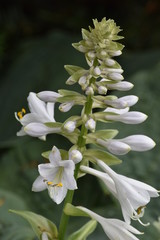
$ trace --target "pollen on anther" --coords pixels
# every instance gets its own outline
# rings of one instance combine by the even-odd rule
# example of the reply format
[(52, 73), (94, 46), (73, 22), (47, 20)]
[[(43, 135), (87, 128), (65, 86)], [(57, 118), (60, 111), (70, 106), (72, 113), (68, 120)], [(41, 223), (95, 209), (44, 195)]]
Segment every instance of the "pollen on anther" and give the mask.
[(21, 119), (22, 119), (26, 112), (26, 111), (23, 107), (22, 110), (17, 113), (18, 118)]

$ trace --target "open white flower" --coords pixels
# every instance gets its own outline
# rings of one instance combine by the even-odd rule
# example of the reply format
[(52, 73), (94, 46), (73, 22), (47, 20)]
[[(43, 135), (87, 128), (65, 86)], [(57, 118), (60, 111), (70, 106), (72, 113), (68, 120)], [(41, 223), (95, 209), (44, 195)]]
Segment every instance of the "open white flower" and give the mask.
[(47, 134), (50, 133), (60, 132), (60, 127), (54, 127), (56, 128), (49, 127), (43, 123), (53, 123), (55, 122), (54, 115), (54, 103), (50, 102), (46, 103), (40, 100), (35, 93), (31, 92), (30, 93), (27, 100), (28, 100), (29, 110), (30, 108), (30, 113), (26, 113), (25, 109), (22, 109), (22, 111), (15, 113), (16, 119), (21, 123), (23, 127), (22, 128), (17, 134), (18, 136), (22, 136), (27, 134), (32, 136), (34, 137), (38, 137), (44, 139)]
[(49, 195), (53, 201), (59, 204), (62, 202), (66, 195), (68, 189), (71, 190), (77, 189), (77, 185), (74, 176), (75, 163), (71, 160), (62, 160), (61, 158), (60, 151), (54, 146), (49, 156), (49, 159), (50, 163), (42, 164), (38, 165), (38, 170), (40, 175), (34, 182), (32, 187), (32, 191), (38, 192), (43, 190), (48, 189)]
[(92, 218), (96, 220), (96, 221), (100, 223), (105, 233), (108, 237), (111, 240), (137, 240), (139, 239), (132, 234), (143, 234), (130, 225), (120, 220), (116, 219), (105, 218), (84, 207), (79, 206), (75, 208), (77, 208), (84, 212)]
[(144, 183), (124, 176), (116, 173), (108, 166), (103, 162), (101, 160), (97, 160), (97, 164), (105, 171), (105, 173), (85, 166), (81, 166), (81, 169), (83, 172), (91, 174), (101, 179), (114, 196), (119, 200), (121, 207), (124, 219), (125, 219), (126, 223), (130, 224), (130, 219), (138, 220), (139, 221), (144, 225), (140, 220), (139, 218), (143, 216), (145, 207), (149, 202), (151, 197), (159, 197), (158, 193), (156, 189)]

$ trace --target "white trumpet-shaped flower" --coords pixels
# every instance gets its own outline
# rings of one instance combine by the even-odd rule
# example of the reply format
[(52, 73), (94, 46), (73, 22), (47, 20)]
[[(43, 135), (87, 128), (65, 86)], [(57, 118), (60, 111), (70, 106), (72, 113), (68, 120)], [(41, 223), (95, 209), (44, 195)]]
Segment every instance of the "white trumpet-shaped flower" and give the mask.
[(132, 135), (122, 139), (108, 139), (110, 140), (97, 139), (97, 143), (106, 148), (107, 148), (107, 150), (114, 154), (119, 155), (123, 155), (129, 152), (130, 150), (135, 151), (141, 152), (150, 150), (151, 149), (155, 146), (155, 142), (150, 138), (148, 136), (142, 135), (138, 135), (138, 134), (136, 135)]
[(93, 219), (100, 223), (105, 233), (108, 237), (111, 240), (138, 240), (138, 238), (133, 234), (143, 234), (130, 225), (120, 220), (116, 219), (105, 218), (84, 207), (79, 206), (75, 208), (77, 208), (84, 212)]
[(149, 202), (151, 197), (157, 197), (159, 196), (157, 190), (149, 185), (148, 185), (144, 183), (124, 176), (119, 174), (115, 173), (110, 167), (100, 160), (97, 160), (97, 164), (105, 171), (105, 173), (85, 166), (81, 166), (81, 169), (83, 172), (91, 174), (101, 179), (113, 195), (119, 200), (124, 218), (127, 223), (130, 224), (130, 219), (138, 220), (139, 221), (144, 225), (140, 220), (144, 213), (144, 209), (145, 207)]
[(53, 201), (59, 204), (62, 202), (66, 195), (68, 189), (71, 190), (77, 189), (77, 185), (75, 180), (74, 177), (74, 173), (75, 165), (72, 159), (66, 160), (62, 160), (61, 158), (60, 151), (54, 146), (49, 156), (49, 159), (50, 163), (41, 164), (38, 166), (38, 170), (40, 175), (34, 182), (32, 187), (32, 191), (38, 192), (43, 190), (48, 189), (49, 195)]
[(44, 123), (51, 123), (55, 122), (54, 115), (54, 103), (46, 103), (40, 100), (35, 93), (31, 92), (30, 93), (27, 99), (28, 100), (28, 104), (30, 111), (31, 112), (26, 114), (26, 113), (25, 109), (21, 109), (23, 110), (17, 113), (15, 113), (16, 119), (21, 123), (23, 127), (22, 128), (17, 134), (18, 136), (22, 136), (27, 134), (32, 136), (34, 137), (38, 137), (44, 139), (45, 139), (45, 136), (49, 133), (53, 133), (60, 132), (60, 127), (54, 127), (56, 128), (49, 127)]

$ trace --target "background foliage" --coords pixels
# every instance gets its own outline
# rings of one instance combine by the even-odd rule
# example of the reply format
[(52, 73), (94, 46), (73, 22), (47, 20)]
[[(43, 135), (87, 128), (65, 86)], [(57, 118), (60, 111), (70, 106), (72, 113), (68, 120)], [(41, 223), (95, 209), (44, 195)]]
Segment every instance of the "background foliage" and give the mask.
[[(7, 212), (9, 208), (20, 210), (30, 210), (43, 215), (58, 224), (62, 207), (54, 204), (46, 192), (36, 193), (31, 192), (31, 186), (37, 175), (37, 165), (44, 161), (40, 154), (50, 149), (55, 143), (57, 147), (67, 149), (71, 144), (58, 135), (48, 136), (46, 143), (30, 137), (17, 138), (15, 134), (19, 130), (20, 126), (14, 118), (14, 112), (19, 110), (23, 107), (27, 108), (26, 98), (30, 91), (37, 92), (43, 90), (56, 90), (60, 88), (69, 88), (64, 84), (68, 76), (64, 69), (64, 64), (72, 64), (86, 66), (83, 56), (71, 47), (71, 43), (81, 40), (80, 31), (82, 27), (86, 28), (92, 24), (92, 17), (100, 20), (104, 17), (114, 19), (123, 30), (125, 48), (122, 56), (118, 58), (124, 70), (125, 79), (132, 82), (136, 86), (128, 93), (140, 96), (139, 103), (133, 108), (146, 113), (149, 117), (145, 123), (132, 127), (121, 124), (107, 125), (108, 129), (115, 127), (120, 131), (119, 137), (124, 137), (130, 134), (140, 133), (148, 135), (156, 141), (157, 145), (152, 151), (144, 153), (130, 153), (126, 156), (121, 158), (124, 162), (119, 166), (115, 167), (116, 171), (126, 175), (146, 182), (159, 189), (160, 176), (159, 172), (160, 156), (159, 158), (160, 130), (159, 126), (160, 112), (159, 104), (160, 100), (160, 84), (159, 80), (160, 74), (160, 34), (158, 26), (160, 25), (160, 4), (159, 0), (126, 1), (90, 0), (64, 1), (39, 0), (29, 1), (23, 0), (7, 1), (2, 0), (0, 4), (0, 107), (1, 111), (0, 126), (0, 240), (26, 240), (36, 239), (28, 224), (19, 217)], [(108, 194), (94, 177), (87, 176), (79, 180), (79, 188), (75, 195), (74, 204), (88, 207), (107, 217), (122, 218), (119, 204)], [(160, 215), (160, 204), (159, 199), (153, 199), (146, 211), (144, 222), (157, 220)], [(138, 225), (139, 230), (146, 232), (140, 239), (151, 240), (149, 239), (159, 240), (159, 233), (152, 224), (146, 229)], [(72, 232), (84, 223), (85, 219), (71, 218), (68, 232)], [(102, 230), (99, 226), (95, 232), (87, 239), (107, 239)], [(79, 112), (80, 109), (74, 107), (71, 112), (64, 114), (56, 113), (56, 120), (63, 120), (72, 113)]]

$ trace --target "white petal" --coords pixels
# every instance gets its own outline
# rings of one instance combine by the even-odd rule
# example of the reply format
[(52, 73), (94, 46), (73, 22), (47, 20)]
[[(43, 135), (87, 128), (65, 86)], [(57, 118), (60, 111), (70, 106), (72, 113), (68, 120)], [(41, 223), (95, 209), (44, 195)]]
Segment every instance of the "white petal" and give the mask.
[(60, 132), (60, 128), (52, 128), (48, 127), (42, 123), (32, 123), (28, 124), (28, 125), (24, 127), (24, 131), (29, 135), (35, 137), (40, 137), (46, 135), (50, 133), (56, 133)]
[(23, 126), (25, 126), (30, 123), (35, 122), (41, 122), (41, 120), (38, 114), (34, 113), (28, 113), (27, 115), (26, 113), (20, 121)]
[(72, 190), (77, 189), (77, 184), (74, 177), (74, 173), (75, 165), (72, 160), (63, 160), (62, 163), (64, 167), (63, 176), (63, 180), (64, 178), (65, 185), (67, 188), (68, 189)]
[(108, 120), (118, 121), (128, 124), (137, 124), (141, 123), (145, 121), (147, 117), (148, 116), (140, 112), (134, 111), (130, 112), (129, 112), (119, 115), (107, 115), (106, 118)]
[(22, 127), (20, 131), (17, 132), (17, 136), (25, 136), (26, 134), (25, 130), (24, 132), (24, 127)]
[(108, 107), (104, 110), (104, 112), (108, 112), (113, 113), (120, 114), (120, 115), (125, 113), (129, 111), (129, 107), (127, 107), (123, 109), (119, 109)]
[(151, 149), (155, 146), (155, 142), (150, 138), (144, 135), (132, 135), (123, 139), (121, 139), (121, 141), (129, 145), (133, 151), (146, 151)]
[(64, 185), (64, 183), (62, 187), (49, 187), (48, 190), (50, 196), (52, 200), (58, 204), (60, 204), (64, 199), (67, 193), (67, 189)]
[(46, 163), (44, 164), (39, 164), (38, 166), (38, 170), (41, 176), (48, 181), (49, 180), (53, 181), (53, 180), (56, 176), (59, 171), (59, 166), (55, 167), (57, 166), (52, 166), (54, 165), (50, 163)]
[(52, 121), (54, 120), (55, 122), (54, 117), (54, 105), (56, 104), (49, 102), (46, 104), (46, 108), (49, 116), (51, 117)]
[(44, 183), (44, 178), (42, 176), (38, 176), (36, 180), (34, 182), (32, 186), (32, 191), (37, 192), (45, 190), (47, 188), (45, 182)]
[(47, 102), (56, 102), (57, 98), (62, 96), (59, 94), (59, 93), (51, 91), (41, 91), (43, 92), (39, 92), (37, 95), (39, 99), (40, 98), (42, 101)]
[(61, 161), (61, 156), (60, 152), (56, 146), (53, 146), (52, 150), (49, 156), (49, 159), (53, 166), (56, 165), (54, 166), (58, 166), (58, 162)]

